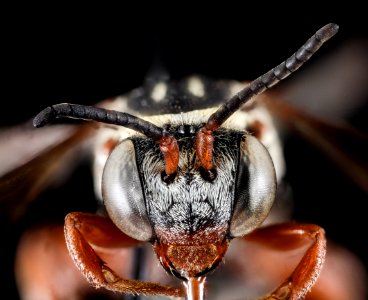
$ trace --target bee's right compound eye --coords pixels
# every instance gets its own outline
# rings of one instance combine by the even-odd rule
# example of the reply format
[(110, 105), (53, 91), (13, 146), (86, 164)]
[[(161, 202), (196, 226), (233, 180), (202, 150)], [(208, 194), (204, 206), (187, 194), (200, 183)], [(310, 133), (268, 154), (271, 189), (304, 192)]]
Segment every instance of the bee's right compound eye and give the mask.
[(126, 234), (135, 239), (142, 241), (147, 241), (151, 239), (152, 235), (152, 228), (148, 218), (144, 198), (143, 191), (137, 167), (135, 150), (132, 140), (126, 139), (113, 149), (109, 157), (104, 168), (102, 180), (102, 193), (104, 204), (110, 218), (118, 228)]
[(237, 175), (235, 197), (235, 203), (230, 226), (230, 234), (234, 237), (238, 237), (243, 236), (259, 226), (267, 216), (272, 206), (276, 192), (276, 177), (273, 162), (266, 148), (253, 136), (247, 134), (242, 137), (240, 144), (238, 168)]

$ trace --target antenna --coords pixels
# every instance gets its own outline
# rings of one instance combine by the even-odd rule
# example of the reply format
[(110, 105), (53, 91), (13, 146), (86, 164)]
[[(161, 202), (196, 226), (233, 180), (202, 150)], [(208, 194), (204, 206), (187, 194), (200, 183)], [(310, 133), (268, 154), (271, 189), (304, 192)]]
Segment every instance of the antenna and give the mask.
[(285, 61), (253, 81), (242, 90), (236, 94), (227, 101), (216, 111), (210, 116), (207, 122), (197, 134), (196, 143), (197, 155), (201, 163), (202, 167), (208, 171), (212, 168), (212, 156), (214, 139), (212, 135), (212, 132), (219, 128), (231, 115), (254, 96), (263, 92), (279, 82), (301, 67), (305, 62), (309, 60), (314, 53), (328, 40), (338, 32), (338, 25), (330, 23), (318, 30), (304, 45)]
[(47, 107), (43, 110), (34, 118), (33, 123), (34, 127), (42, 127), (58, 118), (69, 118), (87, 120), (122, 126), (139, 132), (151, 138), (158, 143), (165, 160), (165, 171), (167, 175), (171, 175), (175, 173), (179, 162), (179, 148), (176, 139), (164, 129), (142, 119), (126, 113), (89, 106), (66, 103), (62, 103)]

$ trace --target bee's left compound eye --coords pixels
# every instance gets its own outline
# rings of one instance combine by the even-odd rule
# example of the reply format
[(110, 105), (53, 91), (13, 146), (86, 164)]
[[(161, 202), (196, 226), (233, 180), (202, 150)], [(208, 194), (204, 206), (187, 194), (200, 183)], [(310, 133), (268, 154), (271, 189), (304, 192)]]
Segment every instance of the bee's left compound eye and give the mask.
[(118, 228), (126, 234), (135, 239), (142, 241), (147, 241), (151, 239), (152, 235), (152, 228), (148, 219), (143, 192), (137, 166), (135, 154), (135, 150), (132, 140), (126, 139), (114, 148), (107, 161), (104, 170), (102, 180), (102, 193), (104, 204), (110, 218)]
[(275, 197), (276, 189), (276, 177), (273, 162), (267, 150), (257, 139), (250, 135), (244, 135), (240, 143), (239, 153), (240, 157), (237, 173), (234, 210), (230, 226), (230, 232), (233, 237), (238, 237), (243, 236), (259, 226), (267, 216), (272, 206)]

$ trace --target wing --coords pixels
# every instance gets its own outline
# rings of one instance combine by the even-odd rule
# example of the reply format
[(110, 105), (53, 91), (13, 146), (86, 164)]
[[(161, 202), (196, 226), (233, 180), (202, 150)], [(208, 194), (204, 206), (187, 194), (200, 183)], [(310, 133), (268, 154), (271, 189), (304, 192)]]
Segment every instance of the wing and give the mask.
[(342, 171), (346, 173), (358, 186), (368, 193), (368, 135), (357, 130), (345, 124), (341, 124), (329, 122), (322, 120), (310, 115), (281, 99), (279, 95), (270, 93), (269, 96), (261, 98), (261, 103), (266, 106), (279, 123), (288, 130), (293, 132), (301, 136), (317, 147), (329, 158), (340, 167)]
[(275, 87), (282, 95), (284, 100), (319, 118), (326, 119), (337, 120), (349, 118), (367, 103), (368, 87), (367, 83), (368, 73), (368, 39), (357, 39), (345, 43), (339, 47), (329, 55), (312, 64), (306, 65), (302, 72), (298, 72), (292, 77), (281, 85)]
[[(310, 144), (316, 146), (329, 158), (364, 191), (368, 193), (368, 159), (366, 154), (368, 149), (368, 138), (367, 133), (362, 133), (341, 121), (351, 119), (354, 115), (362, 115), (367, 104), (367, 95), (368, 91), (366, 81), (368, 74), (368, 61), (367, 54), (368, 44), (366, 40), (353, 40), (337, 48), (334, 53), (316, 63), (306, 67), (304, 72), (297, 73), (293, 77), (260, 98), (262, 102), (277, 120), (279, 124), (291, 133), (303, 138)], [(365, 129), (366, 125), (361, 122)]]
[(51, 185), (56, 184), (66, 177), (77, 164), (83, 156), (79, 154), (88, 137), (94, 132), (93, 128), (90, 124), (81, 126), (62, 126), (50, 127), (43, 130), (32, 129), (25, 125), (2, 132), (0, 139), (2, 145), (1, 150), (2, 154), (1, 156), (2, 162), (0, 182), (0, 213), (3, 218), (12, 221), (17, 220), (25, 211), (29, 203), (33, 200), (44, 190)]

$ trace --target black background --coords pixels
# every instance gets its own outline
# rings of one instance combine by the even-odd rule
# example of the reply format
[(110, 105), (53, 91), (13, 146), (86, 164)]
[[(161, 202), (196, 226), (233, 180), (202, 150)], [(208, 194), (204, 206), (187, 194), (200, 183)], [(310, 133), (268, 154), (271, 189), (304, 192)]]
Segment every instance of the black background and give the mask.
[[(368, 23), (365, 19), (364, 10), (358, 7), (324, 13), (316, 8), (308, 9), (302, 4), (287, 13), (278, 14), (276, 10), (264, 7), (253, 8), (243, 4), (236, 6), (209, 6), (202, 11), (188, 3), (169, 7), (122, 7), (106, 11), (99, 7), (86, 7), (79, 9), (72, 7), (26, 7), (9, 9), (2, 29), (1, 80), (1, 126), (15, 125), (26, 121), (47, 105), (60, 102), (71, 102), (83, 104), (93, 104), (108, 97), (124, 93), (140, 85), (158, 52), (173, 78), (179, 78), (194, 73), (198, 73), (217, 78), (229, 78), (244, 80), (255, 78), (287, 57), (319, 28), (330, 21), (340, 25), (340, 31), (316, 56), (315, 61), (328, 55), (333, 49), (354, 38), (368, 38)], [(291, 138), (286, 145), (289, 180), (294, 188), (295, 202), (295, 218), (301, 221), (319, 224), (326, 229), (328, 237), (353, 251), (368, 266), (366, 238), (366, 202), (368, 197), (356, 187), (328, 161), (309, 145), (296, 138)], [(48, 191), (30, 210), (20, 223), (2, 233), (1, 273), (4, 278), (0, 282), (2, 291), (9, 291), (16, 298), (16, 290), (12, 275), (12, 259), (19, 232), (32, 224), (55, 219), (61, 221), (68, 211), (82, 210), (86, 211), (94, 209), (91, 179), (88, 167), (83, 167), (75, 173), (72, 179), (62, 191)], [(351, 123), (368, 133), (368, 114), (366, 105), (349, 119)], [(76, 196), (76, 190), (83, 191)], [(69, 200), (79, 198), (80, 202)]]

